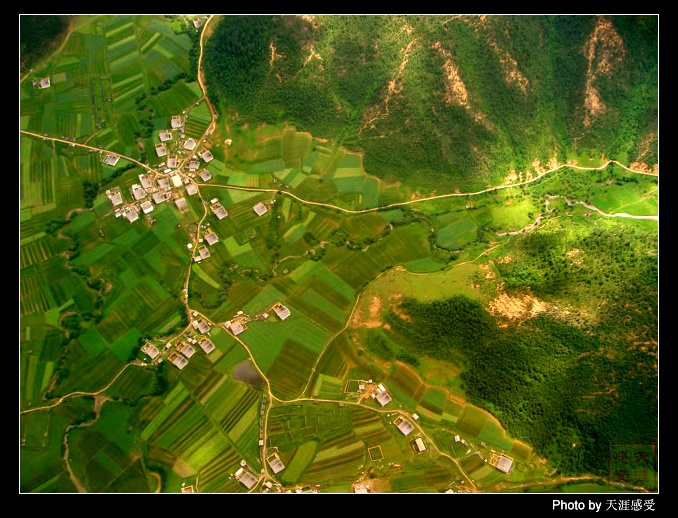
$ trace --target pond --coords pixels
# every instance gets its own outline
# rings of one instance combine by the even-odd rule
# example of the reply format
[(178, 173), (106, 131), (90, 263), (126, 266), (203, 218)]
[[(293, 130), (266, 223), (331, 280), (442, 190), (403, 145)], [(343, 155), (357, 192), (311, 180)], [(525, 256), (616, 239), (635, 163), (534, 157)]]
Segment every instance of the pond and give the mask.
[(252, 365), (249, 361), (243, 361), (235, 366), (234, 373), (234, 379), (260, 388), (265, 386), (265, 381), (257, 370)]

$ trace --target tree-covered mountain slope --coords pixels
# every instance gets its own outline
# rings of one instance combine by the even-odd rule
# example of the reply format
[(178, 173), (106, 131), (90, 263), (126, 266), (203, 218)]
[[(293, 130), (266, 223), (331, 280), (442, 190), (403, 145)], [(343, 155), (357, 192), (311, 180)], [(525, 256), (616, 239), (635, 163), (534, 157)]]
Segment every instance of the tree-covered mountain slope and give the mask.
[(250, 124), (283, 122), (363, 153), (367, 172), (388, 180), (399, 180), (423, 191), (476, 190), (501, 183), (512, 172), (532, 175), (552, 165), (603, 157), (652, 169), (658, 163), (658, 20), (656, 16), (269, 16), (222, 16), (206, 43), (203, 67), (211, 98), (220, 100), (220, 110)]

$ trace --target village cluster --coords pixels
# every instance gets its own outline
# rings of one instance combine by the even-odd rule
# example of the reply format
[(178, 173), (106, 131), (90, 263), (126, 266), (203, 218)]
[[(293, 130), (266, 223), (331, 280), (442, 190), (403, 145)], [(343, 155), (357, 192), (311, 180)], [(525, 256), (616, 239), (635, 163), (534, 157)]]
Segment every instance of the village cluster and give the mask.
[[(195, 353), (198, 346), (207, 354), (211, 353), (216, 347), (210, 338), (210, 325), (202, 319), (198, 313), (194, 311), (191, 323), (193, 328), (182, 335), (183, 339), (176, 342), (175, 349), (168, 354), (167, 360), (181, 370), (187, 365), (189, 360)], [(247, 322), (252, 319), (242, 311), (238, 311), (236, 315), (230, 320), (225, 322), (224, 325), (235, 337), (247, 329)], [(258, 320), (267, 320), (269, 316), (269, 311), (273, 311), (281, 321), (286, 320), (291, 314), (290, 310), (280, 302), (275, 302), (270, 309), (255, 317)], [(161, 352), (153, 343), (147, 342), (140, 350), (153, 361), (158, 363), (162, 361)], [(164, 349), (171, 349), (171, 342), (166, 345)]]
[[(183, 339), (177, 341), (175, 345), (175, 349), (168, 354), (167, 360), (181, 370), (188, 364), (188, 360), (196, 353), (196, 347), (199, 347), (207, 354), (211, 353), (216, 347), (210, 338), (208, 334), (211, 328), (205, 321), (195, 317), (192, 321), (193, 330), (187, 332), (183, 335)], [(149, 357), (152, 362), (162, 362), (161, 352), (153, 343), (148, 342), (142, 346), (141, 351)], [(170, 343), (165, 346), (165, 350), (171, 348), (172, 344)], [(194, 317), (198, 316), (197, 312), (194, 312)]]
[[(167, 360), (180, 370), (184, 368), (199, 346), (207, 355), (216, 348), (209, 337), (210, 325), (200, 318), (198, 312), (193, 312), (192, 329), (184, 335), (182, 339), (176, 342), (174, 349), (167, 356)], [(392, 402), (392, 397), (383, 383), (375, 383), (371, 380), (359, 380), (358, 385), (358, 394), (360, 399), (370, 398), (377, 402), (382, 408)], [(504, 473), (510, 473), (514, 460), (503, 453), (492, 452), (489, 463), (478, 450), (474, 452), (472, 447), (458, 435), (454, 435), (455, 442), (467, 447), (466, 455), (477, 455), (484, 461)], [(258, 474), (242, 459), (239, 469), (230, 476), (245, 486), (248, 490), (256, 486), (265, 474), (265, 470)], [(413, 422), (420, 419), (416, 413), (411, 414), (411, 420), (396, 412), (392, 424), (407, 438), (415, 429)], [(223, 325), (236, 336), (247, 329), (246, 322), (252, 319), (241, 310), (235, 316)], [(267, 310), (254, 318), (264, 320), (269, 317), (269, 311), (273, 311), (282, 322), (290, 316), (290, 310), (280, 302), (276, 302)], [(265, 457), (270, 468), (275, 475), (285, 468), (277, 451)], [(264, 415), (267, 402), (264, 394), (261, 405), (259, 423), (259, 447), (264, 448)], [(162, 361), (161, 352), (150, 341), (140, 349), (154, 361)], [(414, 453), (421, 454), (427, 451), (427, 445), (420, 433), (411, 442)], [(267, 481), (262, 485), (261, 492), (283, 492), (280, 484)], [(358, 482), (352, 486), (355, 493), (371, 493), (372, 489), (369, 484)], [(310, 487), (298, 488), (293, 492), (318, 492), (318, 488)], [(181, 492), (193, 492), (192, 486), (187, 486)], [(172, 344), (165, 345), (166, 350), (171, 348)], [(455, 492), (451, 488), (446, 492)]]
[[(128, 203), (119, 188), (115, 187), (104, 192), (112, 204), (116, 217), (123, 217), (131, 223), (139, 219), (141, 213), (148, 215), (153, 212), (155, 205), (172, 201), (181, 213), (189, 209), (185, 195), (192, 196), (199, 193), (197, 181), (207, 182), (213, 177), (206, 167), (200, 167), (214, 159), (211, 152), (206, 149), (196, 152), (199, 143), (193, 138), (185, 138), (184, 122), (181, 116), (171, 116), (171, 129), (161, 131), (159, 135), (160, 143), (156, 144), (155, 151), (159, 158), (167, 157), (165, 161), (156, 165), (157, 171), (138, 175), (139, 182), (132, 185), (129, 194), (132, 200)], [(210, 252), (204, 242), (211, 246), (219, 241), (217, 234), (211, 228), (206, 228), (203, 236), (200, 240), (193, 259), (198, 262), (211, 256)], [(208, 203), (210, 212), (220, 221), (228, 216), (228, 212), (217, 197)], [(262, 202), (258, 202), (251, 208), (259, 218), (269, 211), (269, 206)], [(114, 167), (121, 158), (114, 154), (107, 154), (102, 163)], [(173, 132), (180, 132), (180, 138), (173, 144), (174, 136)], [(227, 139), (225, 144), (230, 145), (232, 139)], [(187, 248), (192, 249), (194, 244), (189, 243)], [(187, 170), (183, 167), (188, 159)], [(178, 189), (184, 187), (183, 191)]]
[[(198, 194), (197, 181), (208, 182), (212, 177), (209, 171), (201, 165), (214, 159), (207, 149), (196, 153), (198, 142), (192, 138), (185, 139), (184, 123), (180, 115), (171, 118), (171, 129), (159, 132), (160, 142), (154, 147), (158, 158), (167, 157), (165, 162), (158, 164), (158, 171), (139, 175), (139, 183), (133, 184), (130, 190), (132, 202), (126, 203), (119, 188), (107, 189), (106, 194), (113, 205), (116, 217), (123, 217), (131, 223), (139, 219), (139, 213), (149, 214), (157, 204), (172, 201), (181, 212), (188, 210), (186, 199), (179, 188), (183, 187), (187, 196)], [(210, 325), (193, 312), (192, 327), (173, 346), (170, 342), (163, 348), (170, 351), (165, 358), (181, 371), (200, 347), (208, 355), (216, 348), (210, 337)], [(393, 399), (383, 384), (374, 384), (369, 380), (359, 382), (357, 397), (361, 400), (370, 397), (383, 408)], [(219, 242), (218, 235), (206, 224), (203, 228), (203, 237), (199, 240), (194, 260), (198, 262), (211, 256), (209, 250), (203, 242), (210, 246)], [(259, 476), (242, 459), (239, 469), (231, 476), (249, 489), (253, 488), (265, 474), (264, 469)], [(239, 310), (234, 317), (223, 324), (235, 337), (247, 330), (247, 323), (253, 319)], [(267, 320), (271, 311), (283, 322), (291, 315), (290, 310), (280, 302), (276, 302), (260, 314), (255, 316), (253, 320)], [(511, 470), (513, 459), (503, 454), (493, 454), (489, 463), (506, 474)], [(405, 437), (409, 436), (415, 429), (413, 423), (398, 413), (392, 422)], [(219, 221), (229, 215), (217, 197), (205, 204)], [(149, 341), (140, 349), (154, 362), (163, 361), (161, 351)], [(265, 458), (275, 475), (285, 468), (277, 452)], [(415, 453), (423, 453), (428, 450), (424, 440), (419, 433), (411, 443)], [(259, 218), (270, 209), (266, 204), (259, 202), (251, 208)], [(352, 486), (355, 493), (371, 493), (372, 489), (369, 484), (357, 483)], [(259, 447), (264, 447), (263, 418), (266, 403), (264, 399), (261, 410)], [(281, 486), (267, 480), (262, 487), (262, 492), (276, 491), (282, 492)], [(116, 166), (119, 156), (108, 154), (103, 161), (106, 165)], [(181, 133), (173, 154), (169, 145), (174, 139), (173, 131)], [(318, 492), (318, 488), (309, 487), (299, 488), (294, 492)], [(466, 441), (456, 434), (455, 442), (466, 445)], [(193, 486), (186, 486), (181, 492), (193, 492)], [(411, 418), (414, 422), (420, 418), (416, 413)], [(465, 454), (473, 454), (470, 446)], [(188, 160), (187, 170), (182, 166)], [(192, 249), (194, 244), (189, 243), (187, 248)], [(479, 452), (474, 452), (487, 462)]]
[[(159, 133), (160, 142), (155, 147), (156, 154), (159, 158), (168, 157), (156, 166), (159, 172), (139, 174), (139, 183), (133, 184), (130, 190), (132, 202), (126, 202), (118, 187), (106, 191), (107, 196), (113, 205), (116, 217), (124, 217), (130, 222), (136, 221), (141, 213), (148, 214), (154, 210), (153, 202), (157, 204), (172, 200), (181, 212), (188, 209), (185, 197), (177, 188), (184, 186), (186, 195), (191, 196), (198, 193), (197, 178), (206, 183), (213, 177), (206, 168), (198, 170), (203, 163), (207, 164), (214, 158), (210, 151), (206, 149), (196, 152), (199, 143), (193, 138), (185, 138), (184, 129), (184, 122), (181, 116), (171, 116), (171, 130), (164, 130)], [(104, 164), (115, 166), (121, 157), (109, 153), (103, 160)], [(173, 131), (181, 133), (179, 139), (174, 143)], [(183, 167), (188, 159), (187, 170)]]

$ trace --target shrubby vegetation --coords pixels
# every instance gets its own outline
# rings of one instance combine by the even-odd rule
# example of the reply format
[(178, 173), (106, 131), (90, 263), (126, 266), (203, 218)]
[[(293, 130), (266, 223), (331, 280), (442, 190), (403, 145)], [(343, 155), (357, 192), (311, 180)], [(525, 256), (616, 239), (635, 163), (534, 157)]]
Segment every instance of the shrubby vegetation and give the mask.
[[(477, 302), (462, 296), (426, 303), (411, 299), (404, 300), (399, 308), (410, 317), (406, 321), (393, 311), (387, 316), (393, 338), (414, 353), (454, 362), (465, 367), (461, 376), (469, 400), (490, 410), (513, 435), (530, 443), (564, 474), (575, 475), (590, 472), (604, 476), (607, 466), (609, 445), (622, 442), (655, 442), (658, 423), (657, 376), (653, 349), (636, 344), (657, 344), (658, 285), (656, 233), (633, 225), (596, 220), (600, 225), (589, 228), (580, 220), (569, 237), (563, 228), (558, 233), (543, 229), (522, 236), (511, 248), (511, 253), (517, 260), (496, 265), (506, 289), (517, 294), (526, 289), (543, 299), (565, 307), (576, 301), (578, 307), (598, 312), (597, 322), (545, 313), (520, 325), (500, 328), (493, 317)], [(567, 256), (567, 250), (577, 250), (585, 259), (582, 265), (575, 264)]]
[[(443, 21), (444, 17), (322, 16), (309, 20), (291, 16), (225, 16), (219, 19), (205, 50), (205, 70), (211, 97), (219, 100), (220, 110), (251, 124), (285, 122), (364, 154), (365, 170), (382, 178), (402, 181), (416, 189), (475, 190), (499, 183), (510, 170), (529, 171), (535, 158), (546, 164), (556, 153), (560, 162), (570, 157), (594, 158), (603, 155), (628, 163), (634, 160), (657, 163), (658, 26), (654, 16), (614, 16), (601, 37), (610, 44), (595, 46), (595, 62), (589, 65), (585, 49), (602, 18), (585, 16), (462, 17)], [(595, 86), (605, 110), (588, 125), (584, 125), (586, 85)], [(588, 73), (604, 60), (613, 64), (591, 82)], [(463, 101), (445, 98), (447, 92), (462, 85), (467, 93)]]
[(71, 19), (70, 15), (25, 15), (20, 15), (19, 35), (20, 39), (20, 73), (22, 74), (41, 60), (49, 56), (63, 40), (66, 35)]

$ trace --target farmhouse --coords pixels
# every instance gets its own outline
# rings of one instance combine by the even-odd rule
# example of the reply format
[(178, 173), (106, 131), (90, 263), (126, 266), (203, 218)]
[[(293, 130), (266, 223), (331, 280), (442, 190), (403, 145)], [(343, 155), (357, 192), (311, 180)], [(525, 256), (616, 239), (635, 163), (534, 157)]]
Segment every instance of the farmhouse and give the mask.
[(115, 206), (120, 206), (123, 202), (122, 196), (119, 192), (115, 192), (108, 190), (107, 189), (106, 194), (107, 196), (115, 208)]
[(186, 191), (189, 196), (192, 195), (196, 194), (198, 192), (198, 188), (197, 187), (194, 183), (190, 182), (186, 184)]
[(175, 203), (177, 207), (180, 211), (186, 211), (188, 207), (185, 198), (181, 197), (175, 200)]
[(137, 201), (144, 198), (146, 195), (146, 191), (140, 185), (136, 184), (135, 184), (131, 187), (133, 198)]
[(191, 345), (184, 343), (186, 342), (181, 342), (177, 344), (176, 348), (178, 352), (182, 353), (186, 358), (190, 358), (195, 352), (195, 347), (194, 349)]
[(195, 140), (193, 138), (189, 138), (184, 142), (183, 147), (186, 149), (190, 151), (194, 150), (197, 144)]
[(212, 204), (210, 208), (211, 208), (212, 211), (217, 217), (220, 220), (228, 216), (228, 213), (224, 207), (218, 202)]
[(205, 169), (204, 169), (197, 175), (205, 182), (211, 179), (212, 177), (209, 171)]
[(181, 176), (174, 171), (168, 174), (174, 186), (175, 187), (179, 187), (182, 185), (182, 181)]
[(138, 177), (141, 184), (142, 188), (146, 189), (150, 189), (152, 187), (152, 183), (150, 175), (146, 174), (139, 174)]
[(257, 203), (253, 208), (254, 212), (260, 217), (268, 211), (268, 207), (263, 203), (259, 202), (261, 203)]
[(103, 162), (108, 165), (115, 166), (119, 160), (119, 158), (117, 155), (109, 154), (104, 158)]
[(174, 365), (181, 370), (182, 369), (187, 365), (188, 361), (184, 356), (178, 353), (174, 352), (173, 352), (168, 356), (168, 360)]
[(197, 330), (202, 334), (203, 334), (207, 333), (210, 329), (209, 325), (203, 321), (201, 320), (193, 320), (192, 323), (193, 327)]
[(511, 468), (513, 463), (513, 459), (503, 454), (501, 454), (496, 460), (494, 464), (496, 468), (505, 473), (509, 472)]
[(276, 453), (267, 459), (267, 460), (274, 473), (278, 473), (285, 468), (277, 453)]
[(420, 437), (415, 440), (415, 444), (419, 452), (423, 452), (426, 451), (426, 446), (422, 438), (421, 439)]
[(150, 200), (146, 200), (148, 201), (142, 202), (140, 206), (144, 214), (148, 214), (154, 210), (154, 208)]
[(275, 304), (274, 304), (272, 308), (272, 309), (281, 320), (285, 320), (286, 319), (290, 316), (290, 312), (288, 308), (281, 303), (279, 302)]
[(202, 25), (202, 21), (198, 18), (194, 19), (193, 20), (193, 24), (196, 29), (199, 29)]
[(158, 185), (159, 189), (165, 190), (170, 188), (169, 178), (163, 177), (158, 180)]
[(200, 259), (196, 258), (196, 262), (197, 261), (208, 258), (211, 255), (209, 251), (206, 246), (202, 246), (197, 249), (197, 251), (200, 257)]
[(258, 481), (256, 477), (241, 467), (235, 474), (235, 478), (249, 489), (251, 489)]
[(167, 201), (168, 197), (165, 193), (158, 191), (157, 191), (153, 193), (152, 197), (153, 201), (157, 204), (163, 203), (163, 202)]
[(217, 234), (210, 229), (208, 228), (205, 232), (204, 237), (208, 244), (212, 245), (218, 242), (219, 240)]
[(246, 330), (246, 326), (239, 320), (235, 320), (231, 321), (227, 321), (225, 324), (227, 328), (228, 327), (234, 335), (238, 335), (241, 333), (245, 330)]
[(129, 209), (125, 215), (129, 222), (133, 222), (137, 220), (139, 217), (138, 211), (134, 209)]
[(50, 79), (47, 77), (43, 78), (42, 77), (38, 83), (38, 88), (41, 89), (50, 87)]
[(383, 407), (387, 404), (392, 401), (392, 399), (390, 395), (386, 390), (381, 390), (383, 391), (378, 392), (375, 399), (379, 402), (379, 404)]
[(158, 157), (166, 156), (167, 152), (167, 150), (164, 145), (161, 142), (160, 144), (156, 144), (155, 147), (156, 153)]
[(173, 129), (177, 129), (182, 127), (183, 123), (181, 117), (182, 116), (172, 116), (171, 121), (171, 126)]
[(170, 168), (176, 168), (178, 163), (178, 161), (177, 157), (169, 157), (167, 161), (167, 167)]
[(399, 416), (394, 422), (394, 423), (402, 433), (406, 436), (410, 434), (413, 431), (414, 427), (410, 422)]
[(199, 160), (194, 159), (189, 161), (189, 170), (192, 171), (196, 171), (200, 165), (200, 164)]
[(150, 343), (146, 343), (143, 347), (142, 345), (141, 351), (146, 354), (152, 359), (153, 359), (158, 356), (159, 352), (157, 348), (152, 344)]
[(211, 340), (207, 339), (200, 341), (200, 346), (206, 354), (208, 354), (215, 349), (215, 346)]
[(204, 150), (200, 155), (202, 159), (206, 162), (209, 162), (214, 158), (212, 154), (208, 150)]
[(172, 139), (172, 134), (171, 132), (167, 130), (164, 130), (159, 133), (159, 137), (162, 142), (164, 142), (168, 141)]

